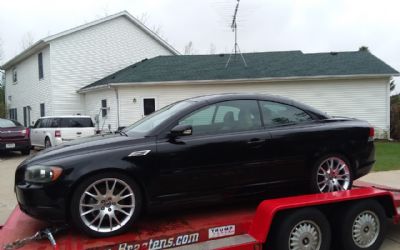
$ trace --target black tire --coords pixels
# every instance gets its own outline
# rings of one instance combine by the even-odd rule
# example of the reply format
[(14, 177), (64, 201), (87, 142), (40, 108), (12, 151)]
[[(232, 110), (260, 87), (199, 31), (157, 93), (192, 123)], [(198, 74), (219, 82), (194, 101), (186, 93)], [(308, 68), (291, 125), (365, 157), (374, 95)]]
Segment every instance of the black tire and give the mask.
[(45, 148), (50, 148), (52, 145), (50, 140), (47, 136), (45, 139)]
[[(313, 167), (311, 172), (310, 185), (310, 191), (313, 193), (322, 193), (318, 185), (319, 180), (318, 171), (320, 165), (328, 159), (331, 158), (337, 158), (343, 161), (348, 166), (348, 170), (350, 175), (349, 183), (347, 188), (344, 189), (349, 191), (352, 187), (354, 179), (354, 176), (353, 169), (348, 159), (342, 155), (338, 154), (330, 154), (319, 158), (315, 163)], [(333, 190), (336, 191), (340, 191), (338, 190)], [(327, 192), (329, 191), (324, 191)]]
[(21, 149), (21, 154), (24, 155), (29, 155), (30, 153), (30, 146), (29, 148), (22, 150)]
[[(126, 231), (131, 227), (134, 222), (138, 217), (141, 211), (142, 205), (142, 197), (139, 186), (130, 178), (126, 175), (116, 172), (107, 172), (103, 173), (97, 174), (85, 178), (75, 189), (73, 193), (70, 205), (70, 213), (72, 222), (75, 227), (82, 232), (87, 235), (94, 237), (107, 237), (120, 234)], [(119, 228), (112, 231), (106, 232), (99, 232), (94, 230), (87, 226), (83, 220), (80, 215), (80, 205), (81, 197), (87, 188), (94, 183), (99, 180), (105, 179), (106, 178), (112, 178), (120, 180), (129, 185), (129, 186), (133, 192), (133, 194), (135, 205), (133, 213), (127, 222), (119, 227)], [(106, 218), (110, 219), (111, 215)]]
[[(380, 204), (380, 203), (374, 200), (367, 200), (363, 201), (359, 201), (352, 205), (348, 206), (340, 212), (341, 216), (337, 216), (339, 219), (336, 224), (334, 229), (337, 236), (338, 249), (349, 250), (375, 250), (379, 249), (383, 242), (386, 231), (386, 224), (387, 226), (386, 215), (384, 209)], [(362, 213), (373, 214), (379, 222), (379, 231), (376, 237), (376, 239), (370, 242), (370, 246), (366, 245), (358, 246), (355, 239), (353, 239), (353, 226), (358, 216), (364, 214)], [(372, 231), (368, 231), (371, 233)]]
[[(324, 214), (319, 210), (315, 208), (304, 208), (302, 209), (285, 212), (278, 218), (278, 222), (274, 223), (273, 232), (273, 237), (268, 237), (272, 242), (272, 249), (286, 250), (290, 250), (290, 239), (293, 231), (304, 223), (308, 223), (311, 225), (316, 225), (319, 229), (319, 233), (320, 237), (318, 241), (319, 250), (329, 250), (331, 243), (331, 230), (330, 225)], [(308, 243), (309, 245), (313, 243), (306, 237), (301, 240), (302, 244)]]

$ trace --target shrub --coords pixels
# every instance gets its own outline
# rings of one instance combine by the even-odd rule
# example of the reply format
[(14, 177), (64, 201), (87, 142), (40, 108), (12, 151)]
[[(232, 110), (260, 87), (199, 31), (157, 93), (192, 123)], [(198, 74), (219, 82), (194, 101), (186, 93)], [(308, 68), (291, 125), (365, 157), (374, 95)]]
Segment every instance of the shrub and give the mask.
[(391, 138), (398, 140), (400, 140), (400, 94), (396, 95), (391, 97), (390, 114), (390, 132)]

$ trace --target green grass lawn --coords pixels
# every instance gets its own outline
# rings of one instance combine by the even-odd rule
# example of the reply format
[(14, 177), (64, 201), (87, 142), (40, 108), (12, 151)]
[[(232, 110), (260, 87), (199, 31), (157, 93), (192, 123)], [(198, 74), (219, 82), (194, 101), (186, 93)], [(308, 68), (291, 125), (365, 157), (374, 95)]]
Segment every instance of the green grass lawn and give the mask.
[(377, 141), (375, 142), (376, 152), (376, 162), (373, 168), (373, 171), (379, 171), (396, 170), (400, 170), (400, 142), (393, 142)]

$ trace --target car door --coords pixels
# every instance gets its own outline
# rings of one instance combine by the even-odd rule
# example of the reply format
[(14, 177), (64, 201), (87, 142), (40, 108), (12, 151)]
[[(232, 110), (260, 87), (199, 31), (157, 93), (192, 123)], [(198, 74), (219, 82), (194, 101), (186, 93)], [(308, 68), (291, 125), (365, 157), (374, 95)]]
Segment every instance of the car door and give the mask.
[(30, 129), (30, 136), (31, 144), (34, 145), (38, 145), (38, 132), (40, 124), (42, 120), (43, 119), (38, 119), (35, 123), (33, 127), (31, 128)]
[(38, 145), (42, 147), (45, 147), (45, 143), (46, 133), (47, 135), (49, 128), (50, 123), (51, 125), (51, 118), (43, 118), (40, 124), (37, 135), (38, 142), (37, 146)]
[(270, 176), (276, 183), (281, 184), (291, 182), (304, 181), (309, 175), (308, 156), (313, 152), (318, 145), (314, 143), (316, 135), (315, 129), (317, 125), (314, 121), (312, 117), (303, 110), (287, 104), (269, 101), (260, 101), (260, 107), (264, 125), (271, 134), (271, 138), (268, 144), (269, 149), (269, 154), (271, 158), (270, 167), (274, 171), (269, 171)]
[(160, 177), (157, 184), (164, 188), (158, 192), (160, 198), (166, 197), (185, 198), (207, 195), (221, 194), (223, 192), (229, 192), (233, 195), (243, 186), (254, 183), (259, 178), (256, 168), (258, 166), (263, 145), (269, 136), (262, 127), (258, 105), (256, 100), (234, 100), (207, 105), (185, 116), (174, 124), (190, 124), (192, 128), (192, 135), (179, 137), (172, 141), (167, 137), (159, 138), (157, 148), (159, 157), (158, 161), (160, 166)]

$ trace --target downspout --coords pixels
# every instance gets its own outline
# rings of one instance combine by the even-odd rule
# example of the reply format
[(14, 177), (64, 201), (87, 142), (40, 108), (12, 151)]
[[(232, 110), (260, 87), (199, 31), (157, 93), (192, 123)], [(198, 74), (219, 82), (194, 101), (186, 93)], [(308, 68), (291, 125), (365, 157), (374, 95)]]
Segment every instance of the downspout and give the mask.
[(116, 97), (117, 109), (116, 108), (117, 112), (117, 130), (119, 129), (120, 125), (120, 112), (119, 105), (120, 107), (119, 96), (118, 87), (114, 87), (114, 89)]

